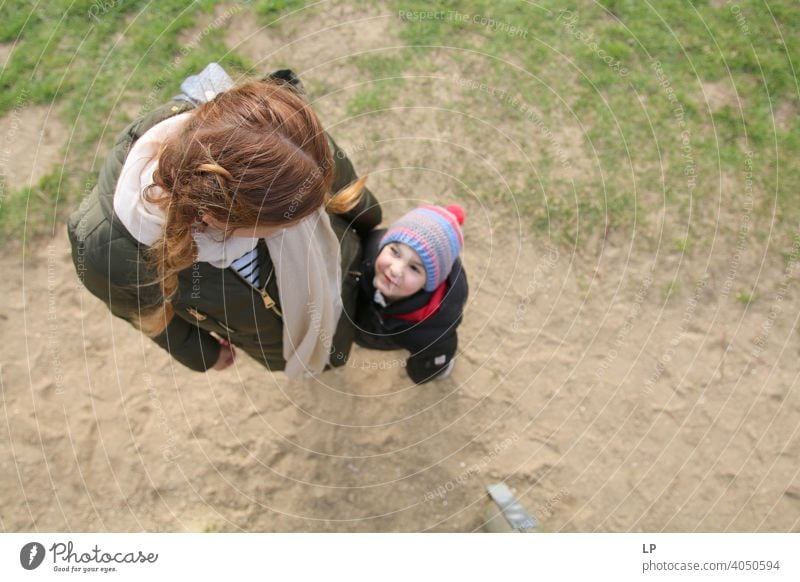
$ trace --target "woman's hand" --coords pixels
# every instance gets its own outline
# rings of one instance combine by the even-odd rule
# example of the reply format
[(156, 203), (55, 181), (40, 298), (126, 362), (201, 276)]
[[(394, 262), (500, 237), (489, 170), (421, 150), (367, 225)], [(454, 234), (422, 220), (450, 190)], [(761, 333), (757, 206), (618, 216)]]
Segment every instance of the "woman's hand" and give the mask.
[(220, 344), (220, 352), (217, 361), (212, 369), (217, 370), (223, 370), (229, 367), (235, 361), (236, 353), (234, 346), (227, 340), (220, 338), (218, 340)]

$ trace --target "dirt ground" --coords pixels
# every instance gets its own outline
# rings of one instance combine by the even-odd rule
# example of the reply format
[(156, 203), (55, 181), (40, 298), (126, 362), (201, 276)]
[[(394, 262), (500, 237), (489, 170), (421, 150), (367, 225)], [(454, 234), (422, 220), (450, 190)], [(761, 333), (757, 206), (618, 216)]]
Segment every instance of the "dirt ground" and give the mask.
[[(247, 13), (234, 13), (223, 25), (229, 47), (265, 64), (291, 62), (308, 86), (322, 121), (369, 179), (389, 221), (421, 201), (447, 203), (458, 199), (466, 209), (464, 261), (472, 290), (460, 336), (460, 353), (452, 377), (418, 388), (403, 373), (403, 352), (372, 352), (355, 347), (349, 366), (296, 385), (243, 356), (227, 372), (188, 372), (83, 290), (74, 271), (63, 226), (52, 240), (28, 241), (0, 257), (4, 280), (0, 320), (5, 340), (0, 347), (0, 530), (9, 531), (481, 531), (485, 518), (487, 485), (504, 480), (547, 531), (800, 531), (800, 444), (798, 248), (781, 257), (770, 240), (737, 239), (735, 228), (712, 232), (687, 253), (653, 241), (635, 229), (582, 240), (574, 250), (533, 232), (515, 211), (518, 174), (499, 175), (492, 205), (463, 178), (476, 166), (488, 172), (512, 162), (528, 172), (549, 145), (473, 94), (458, 93), (454, 78), (478, 75), (481, 59), (439, 50), (432, 57), (439, 67), (428, 79), (407, 80), (396, 101), (402, 108), (359, 117), (348, 117), (345, 104), (363, 81), (348, 55), (397, 45), (398, 17), (378, 9), (340, 8), (284, 24), (280, 31), (259, 28)], [(581, 147), (578, 125), (554, 124), (554, 137), (571, 156), (570, 171), (596, 171)], [(737, 290), (758, 284), (753, 303), (736, 299)], [(736, 214), (716, 217), (717, 223), (739, 224)], [(723, 184), (736, 189), (744, 178), (731, 176)], [(751, 230), (765, 229), (754, 216)]]

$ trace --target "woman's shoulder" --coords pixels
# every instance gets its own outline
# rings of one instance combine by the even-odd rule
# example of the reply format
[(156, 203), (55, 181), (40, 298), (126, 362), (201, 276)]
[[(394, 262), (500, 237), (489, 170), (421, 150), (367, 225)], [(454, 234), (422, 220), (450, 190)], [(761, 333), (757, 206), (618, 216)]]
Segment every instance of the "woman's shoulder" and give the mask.
[(194, 105), (186, 101), (180, 100), (173, 100), (148, 111), (142, 111), (140, 115), (126, 127), (123, 130), (117, 137), (116, 146), (128, 147), (150, 129), (159, 123), (169, 118), (186, 112), (194, 109)]
[(380, 251), (380, 242), (386, 232), (386, 229), (374, 229), (367, 234), (364, 240), (364, 259), (373, 262), (376, 258)]
[(142, 269), (141, 249), (139, 245), (113, 216), (112, 212), (105, 206), (96, 188), (84, 199), (78, 209), (70, 216), (67, 229), (72, 247), (74, 260), (79, 271), (88, 272), (117, 284), (126, 284), (135, 272)]

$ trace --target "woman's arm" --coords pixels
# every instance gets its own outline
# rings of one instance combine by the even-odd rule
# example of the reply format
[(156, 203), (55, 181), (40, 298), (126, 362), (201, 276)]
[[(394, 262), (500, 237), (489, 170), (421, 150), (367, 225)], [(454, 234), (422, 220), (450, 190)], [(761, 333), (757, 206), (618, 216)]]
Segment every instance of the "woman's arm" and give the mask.
[[(224, 346), (208, 332), (180, 318), (175, 316), (162, 334), (152, 338), (155, 343), (163, 348), (174, 358), (182, 364), (192, 370), (201, 372), (209, 370), (219, 363), (221, 351)], [(228, 366), (233, 360), (232, 354)], [(234, 353), (228, 349), (229, 354)], [(226, 365), (218, 369), (224, 369)]]
[[(364, 236), (382, 221), (382, 211), (379, 203), (369, 189), (365, 186), (360, 202), (350, 211), (341, 215), (357, 231), (360, 236)], [(358, 179), (357, 175), (351, 162), (344, 151), (340, 148), (332, 138), (328, 135), (329, 142), (335, 165), (334, 170), (334, 179), (332, 187), (333, 192), (338, 192)]]
[[(107, 305), (112, 314), (125, 320), (133, 325), (138, 315), (152, 310), (161, 299), (158, 284), (147, 284), (148, 276), (139, 256), (135, 244), (122, 237), (112, 238), (107, 223), (94, 224), (87, 215), (86, 222), (79, 223), (80, 212), (71, 219), (68, 231), (71, 239), (73, 259), (79, 278), (88, 291)], [(209, 333), (175, 315), (165, 331), (151, 339), (167, 351), (182, 364), (195, 371), (205, 371), (217, 363), (220, 353), (220, 343)]]

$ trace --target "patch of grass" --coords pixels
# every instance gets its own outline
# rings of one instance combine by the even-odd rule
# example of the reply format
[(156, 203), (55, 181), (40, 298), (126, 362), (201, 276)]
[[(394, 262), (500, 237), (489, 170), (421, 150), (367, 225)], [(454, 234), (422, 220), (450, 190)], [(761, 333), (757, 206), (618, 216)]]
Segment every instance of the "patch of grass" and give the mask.
[[(465, 46), (466, 36), (481, 36), (480, 49), (485, 66), (480, 80), (492, 85), (514, 88), (526, 103), (535, 103), (546, 119), (579, 120), (587, 126), (587, 135), (598, 152), (608, 191), (664, 192), (669, 213), (684, 221), (694, 209), (693, 220), (702, 219), (706, 202), (721, 171), (741, 177), (744, 173), (744, 150), (753, 149), (754, 191), (762, 197), (755, 204), (763, 216), (771, 211), (771, 193), (778, 193), (777, 223), (787, 229), (800, 219), (800, 205), (792, 203), (793, 193), (800, 189), (800, 169), (790, 161), (800, 156), (800, 139), (795, 121), (791, 130), (774, 130), (773, 111), (782, 100), (796, 103), (796, 82), (790, 62), (800, 62), (800, 38), (794, 25), (800, 9), (788, 0), (771, 3), (768, 11), (756, 0), (737, 1), (736, 6), (668, 0), (656, 4), (627, 0), (602, 0), (597, 4), (547, 1), (530, 4), (482, 0), (437, 3), (436, 10), (445, 16), (406, 20), (400, 27), (401, 38), (410, 45)], [(584, 217), (599, 216), (596, 205), (570, 204), (573, 194), (569, 185), (550, 182), (544, 185), (553, 204), (551, 215), (573, 220), (571, 208), (581, 209)], [(742, 105), (726, 105), (712, 112), (705, 103), (702, 83), (732, 79)], [(607, 204), (608, 220), (612, 230), (628, 224), (629, 204)], [(431, 12), (429, 3), (399, 0), (390, 5), (400, 11)], [(552, 226), (552, 221), (544, 220), (537, 204), (530, 204), (535, 224)], [(638, 213), (648, 215), (659, 210), (643, 199)], [(636, 184), (623, 166), (629, 159), (637, 169)], [(525, 34), (511, 35), (505, 25), (519, 27)], [(496, 27), (480, 25), (482, 17), (498, 23)], [(419, 60), (431, 49), (416, 51)], [(657, 171), (638, 169), (653, 166)]]
[(677, 296), (680, 292), (680, 285), (677, 280), (673, 280), (665, 285), (664, 292), (665, 300), (668, 301)]
[(260, 16), (262, 21), (269, 25), (274, 24), (276, 19), (282, 15), (288, 13), (304, 8), (306, 3), (304, 0), (261, 0), (253, 4), (253, 10)]
[(783, 249), (780, 254), (785, 267), (789, 267), (800, 260), (800, 256), (798, 256), (798, 249), (800, 249), (800, 233), (794, 232), (791, 238), (788, 237), (779, 247)]
[(411, 61), (413, 56), (409, 51), (405, 50), (399, 53), (396, 51), (389, 54), (375, 53), (371, 53), (360, 55), (355, 59), (355, 63), (361, 71), (369, 75), (370, 78), (377, 79), (395, 77), (401, 76), (412, 68)]
[(373, 82), (357, 89), (354, 95), (347, 101), (347, 111), (349, 116), (357, 115), (385, 108), (392, 104), (400, 89), (404, 84), (403, 74), (409, 70), (409, 51), (403, 51), (400, 55), (395, 52), (391, 54), (376, 53), (360, 55), (355, 60), (355, 64), (364, 73), (363, 81), (372, 80)]
[(20, 2), (4, 2), (3, 7), (3, 17), (0, 21), (0, 42), (12, 42), (18, 39), (27, 27), (35, 25), (37, 18), (37, 14), (29, 8), (32, 8), (28, 3)]
[(738, 291), (735, 295), (736, 301), (745, 306), (747, 306), (755, 300), (754, 295), (750, 291), (742, 289)]
[(681, 237), (673, 240), (673, 246), (675, 250), (681, 253), (685, 253), (689, 251), (693, 245), (691, 239), (687, 237)]
[(586, 237), (596, 233), (604, 234), (610, 230), (631, 228), (636, 217), (636, 201), (633, 192), (625, 190), (604, 189), (590, 179), (580, 178), (573, 182), (553, 177), (556, 165), (553, 160), (541, 162), (539, 168), (546, 190), (546, 201), (541, 194), (541, 187), (535, 178), (531, 176), (527, 180), (524, 188), (514, 194), (523, 217), (531, 227), (543, 233), (574, 243), (577, 236)]
[[(7, 41), (20, 38), (5, 68), (0, 71), (0, 116), (27, 105), (54, 103), (62, 123), (73, 129), (64, 167), (59, 170), (61, 194), (59, 208), (70, 209), (85, 190), (84, 185), (93, 180), (104, 151), (110, 147), (116, 133), (123, 129), (125, 115), (114, 109), (118, 104), (132, 101), (142, 113), (161, 104), (177, 93), (182, 80), (216, 60), (234, 76), (253, 70), (251, 63), (239, 55), (229, 52), (220, 35), (213, 28), (202, 30), (183, 41), (181, 34), (189, 31), (201, 13), (211, 13), (218, 2), (202, 0), (190, 4), (179, 0), (162, 0), (157, 7), (145, 0), (133, 0), (104, 4), (89, 0), (74, 1), (55, 0), (48, 3), (11, 2), (0, 25), (0, 39)], [(16, 192), (7, 192), (0, 211), (0, 232), (7, 236), (21, 231), (30, 214), (21, 213), (21, 200), (30, 200), (34, 206), (42, 189), (41, 182), (36, 188)], [(257, 6), (261, 12), (275, 15), (300, 7), (302, 3), (288, 0), (281, 2), (262, 2)], [(36, 223), (29, 222), (26, 228), (36, 230)]]
[(219, 523), (213, 522), (207, 522), (202, 526), (201, 531), (203, 533), (221, 533), (222, 529)]
[[(776, 203), (775, 224), (786, 236), (800, 219), (795, 193), (800, 189), (800, 129), (796, 80), (790, 63), (800, 63), (800, 36), (795, 25), (800, 9), (792, 0), (772, 0), (767, 10), (759, 0), (737, 0), (736, 4), (667, 0), (655, 4), (629, 0), (602, 0), (598, 3), (548, 0), (532, 4), (506, 0), (443, 0), (434, 6), (422, 0), (387, 0), (395, 16), (390, 26), (408, 48), (367, 53), (353, 59), (366, 79), (375, 81), (353, 93), (346, 110), (353, 115), (391, 106), (403, 82), (385, 79), (423, 72), (452, 73), (441, 69), (441, 56), (463, 68), (459, 74), (502, 90), (535, 110), (555, 133), (566, 126), (581, 132), (585, 142), (571, 147), (592, 162), (574, 165), (568, 181), (551, 152), (536, 164), (544, 184), (527, 184), (528, 175), (519, 178), (519, 203), (535, 229), (562, 229), (566, 239), (601, 228), (611, 231), (629, 228), (635, 215), (648, 218), (663, 210), (678, 222), (711, 220), (721, 171), (743, 180), (745, 151), (752, 150), (754, 207), (761, 218), (770, 218)], [(213, 30), (189, 46), (181, 46), (181, 34), (193, 26), (200, 12), (211, 13), (218, 2), (203, 0), (190, 4), (177, 0), (161, 0), (157, 9), (147, 0), (110, 3), (100, 14), (96, 0), (55, 0), (49, 3), (6, 2), (0, 29), (0, 42), (19, 41), (6, 68), (0, 72), (0, 116), (21, 105), (57, 103), (62, 121), (75, 130), (63, 171), (62, 191), (69, 193), (61, 207), (69, 207), (92, 174), (95, 145), (105, 151), (120, 128), (115, 102), (147, 102), (153, 107), (176, 93), (180, 80), (215, 59), (234, 72), (248, 72), (252, 64), (227, 50)], [(547, 142), (528, 117), (507, 103), (477, 90), (460, 92), (458, 106), (476, 115), (497, 115), (527, 129), (533, 143)], [(257, 0), (248, 7), (264, 23), (311, 4), (300, 0)], [(737, 100), (709, 108), (702, 94), (707, 82), (735, 86)], [(485, 175), (475, 175), (474, 187), (489, 191), (495, 187)], [(781, 105), (792, 113), (776, 128), (775, 112)], [(515, 160), (499, 160), (501, 173), (513, 173)], [(548, 207), (541, 205), (542, 188), (547, 193)], [(14, 213), (3, 212), (3, 222)]]
[(7, 240), (20, 237), (24, 232), (28, 238), (37, 235), (47, 233), (52, 234), (53, 228), (58, 218), (57, 209), (61, 198), (64, 173), (64, 167), (58, 166), (39, 180), (35, 186), (28, 187), (9, 193), (0, 205), (0, 238)]
[(577, 284), (579, 289), (583, 296), (584, 301), (589, 298), (591, 294), (591, 282), (584, 277), (579, 275), (577, 279)]
[(359, 88), (351, 98), (347, 101), (347, 111), (348, 115), (353, 116), (389, 107), (392, 103), (399, 89), (403, 83), (403, 79), (385, 79)]

